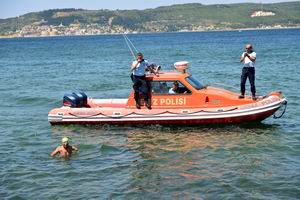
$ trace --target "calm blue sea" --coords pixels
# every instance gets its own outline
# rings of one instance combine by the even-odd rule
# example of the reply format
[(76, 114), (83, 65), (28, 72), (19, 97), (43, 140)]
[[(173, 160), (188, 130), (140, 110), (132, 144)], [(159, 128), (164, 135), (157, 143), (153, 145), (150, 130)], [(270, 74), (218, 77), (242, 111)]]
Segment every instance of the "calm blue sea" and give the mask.
[[(280, 119), (269, 118), (261, 123), (246, 125), (237, 125), (206, 127), (175, 127), (153, 126), (138, 127), (106, 126), (51, 126), (46, 119), (50, 109), (61, 105), (63, 93), (78, 89), (84, 90), (92, 98), (127, 98), (131, 88), (131, 82), (129, 76), (132, 57), (122, 35), (108, 35), (100, 36), (0, 39), (0, 199), (167, 199), (300, 199), (300, 109), (299, 105), (300, 29), (289, 30), (274, 30), (184, 33), (138, 34), (127, 35), (149, 61), (154, 62), (169, 70), (175, 61), (188, 60), (190, 63), (190, 72), (205, 84), (220, 83), (222, 87), (232, 87), (233, 92), (239, 89), (241, 66), (239, 59), (246, 43), (252, 43), (257, 54), (256, 75), (257, 94), (263, 95), (276, 90), (281, 90), (288, 101), (287, 113)], [(68, 161), (49, 157), (50, 153), (60, 142), (62, 136), (72, 137), (72, 142), (81, 150)], [(249, 92), (249, 82), (246, 90)]]

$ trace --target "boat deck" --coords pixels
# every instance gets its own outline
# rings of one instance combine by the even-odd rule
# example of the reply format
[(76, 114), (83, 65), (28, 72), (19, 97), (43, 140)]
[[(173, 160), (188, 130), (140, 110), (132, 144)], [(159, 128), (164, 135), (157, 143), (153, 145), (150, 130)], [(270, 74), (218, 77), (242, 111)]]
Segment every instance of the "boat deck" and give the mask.
[(88, 101), (88, 105), (89, 104), (91, 108), (107, 107), (116, 108), (125, 108), (127, 104), (128, 99), (91, 99)]

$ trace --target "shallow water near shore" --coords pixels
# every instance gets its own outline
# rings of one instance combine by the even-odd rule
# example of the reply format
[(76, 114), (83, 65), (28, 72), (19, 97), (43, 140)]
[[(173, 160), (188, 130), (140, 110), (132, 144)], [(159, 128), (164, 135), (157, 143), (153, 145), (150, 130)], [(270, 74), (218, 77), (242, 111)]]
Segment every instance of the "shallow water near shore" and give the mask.
[[(204, 84), (219, 83), (218, 87), (225, 87), (238, 92), (241, 67), (239, 57), (244, 49), (244, 43), (252, 42), (257, 55), (256, 74), (256, 83), (258, 95), (263, 95), (276, 90), (281, 90), (289, 102), (285, 115), (279, 119), (269, 118), (260, 123), (219, 126), (117, 126), (92, 126), (88, 125), (52, 126), (47, 122), (47, 115), (50, 109), (61, 105), (63, 94), (80, 88), (93, 98), (127, 98), (131, 88), (129, 67), (132, 58), (122, 35), (117, 35), (39, 38), (0, 39), (0, 95), (0, 199), (298, 199), (300, 195), (300, 162), (299, 81), (300, 29), (289, 30), (273, 30), (185, 33), (139, 34), (128, 36), (149, 61), (161, 64), (163, 69), (172, 70), (171, 66), (175, 61), (186, 60), (190, 62), (190, 72)], [(60, 142), (62, 136), (69, 136), (80, 151), (68, 161), (48, 156)], [(250, 88), (247, 81), (247, 93)]]

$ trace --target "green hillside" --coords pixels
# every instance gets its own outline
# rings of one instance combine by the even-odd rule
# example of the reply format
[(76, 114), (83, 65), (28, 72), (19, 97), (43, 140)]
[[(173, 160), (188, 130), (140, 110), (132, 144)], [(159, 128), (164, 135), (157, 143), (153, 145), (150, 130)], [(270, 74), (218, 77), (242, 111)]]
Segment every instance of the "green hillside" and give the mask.
[[(25, 34), (36, 34), (34, 27), (44, 27), (40, 30), (48, 31), (47, 26), (50, 26), (50, 31), (55, 30), (54, 34), (66, 33), (78, 30), (88, 31), (98, 33), (104, 33), (128, 31), (147, 32), (177, 31), (186, 30), (208, 30), (229, 29), (254, 28), (268, 26), (282, 26), (287, 27), (300, 26), (300, 1), (296, 2), (267, 4), (257, 4), (253, 3), (233, 4), (205, 5), (195, 3), (189, 4), (183, 4), (160, 7), (154, 9), (138, 10), (94, 10), (72, 9), (58, 9), (29, 13), (18, 17), (5, 19), (0, 19), (0, 35), (7, 35), (16, 33)], [(260, 11), (262, 6), (264, 13), (270, 12), (274, 14), (268, 16), (250, 17), (256, 11)], [(54, 28), (61, 25), (59, 30)], [(70, 30), (65, 27), (74, 27)]]

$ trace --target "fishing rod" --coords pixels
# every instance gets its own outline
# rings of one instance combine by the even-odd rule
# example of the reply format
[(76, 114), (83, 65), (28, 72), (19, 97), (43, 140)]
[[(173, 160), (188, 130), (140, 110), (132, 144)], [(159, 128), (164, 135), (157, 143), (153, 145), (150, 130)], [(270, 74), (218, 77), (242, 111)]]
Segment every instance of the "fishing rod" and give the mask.
[(125, 36), (129, 42), (136, 52), (139, 52), (137, 49), (131, 41), (125, 33)]
[[(134, 59), (135, 59), (135, 54), (136, 54), (139, 52), (132, 42), (131, 41), (126, 34), (127, 33), (123, 33), (123, 36), (126, 43)], [(134, 52), (135, 50), (135, 53)]]

